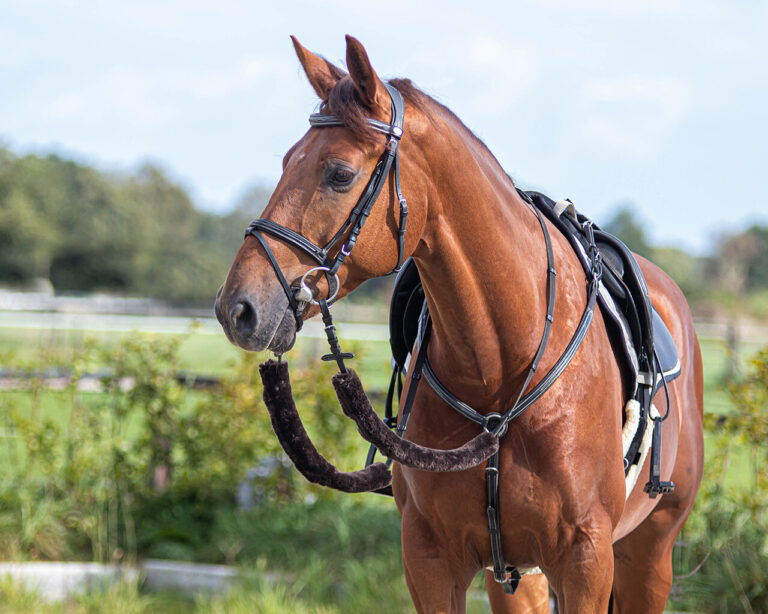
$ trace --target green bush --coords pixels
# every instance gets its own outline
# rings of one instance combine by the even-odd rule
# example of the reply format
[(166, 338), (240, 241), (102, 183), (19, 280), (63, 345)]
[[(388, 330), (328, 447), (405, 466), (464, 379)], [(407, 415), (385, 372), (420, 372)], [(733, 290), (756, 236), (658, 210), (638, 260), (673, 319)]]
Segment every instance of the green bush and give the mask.
[[(750, 361), (745, 376), (739, 381), (728, 384), (727, 388), (734, 409), (727, 415), (705, 414), (705, 429), (708, 434), (709, 447), (703, 483), (694, 511), (682, 534), (684, 544), (677, 562), (679, 577), (674, 593), (676, 608), (700, 612), (768, 612), (768, 486), (768, 459), (765, 443), (768, 439), (768, 348), (764, 348)], [(746, 453), (750, 474), (733, 480), (732, 469), (733, 461)]]
[[(0, 450), (0, 557), (8, 559), (82, 559), (109, 561), (149, 556), (215, 561), (237, 560), (231, 543), (223, 549), (217, 546), (212, 535), (220, 517), (235, 510), (238, 486), (249, 474), (253, 504), (272, 504), (333, 497), (330, 492), (309, 485), (291, 468), (275, 438), (261, 398), (256, 355), (244, 354), (230, 377), (212, 390), (194, 391), (177, 382), (179, 339), (135, 336), (108, 350), (89, 344), (68, 361), (74, 375), (64, 391), (51, 393), (34, 377), (28, 392), (2, 394), (5, 440)], [(364, 452), (353, 423), (342, 415), (329, 381), (334, 367), (325, 365), (293, 373), (296, 400), (313, 440), (332, 461), (347, 469), (358, 468)], [(85, 393), (77, 386), (83, 374), (106, 368), (102, 393)], [(31, 373), (47, 365), (27, 365)]]

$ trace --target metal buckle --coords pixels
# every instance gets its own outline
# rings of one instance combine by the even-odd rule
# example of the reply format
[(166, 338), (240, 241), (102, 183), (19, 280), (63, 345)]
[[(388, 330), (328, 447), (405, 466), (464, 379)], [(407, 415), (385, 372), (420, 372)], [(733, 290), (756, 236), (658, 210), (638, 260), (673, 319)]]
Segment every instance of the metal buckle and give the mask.
[[(316, 271), (324, 271), (326, 274), (330, 272), (330, 268), (322, 266), (310, 268), (301, 278), (299, 288), (294, 295), (297, 301), (306, 303), (310, 303), (314, 305), (319, 305), (319, 302), (315, 299), (312, 291), (306, 283), (306, 277)], [(326, 300), (327, 304), (331, 304), (337, 296), (340, 286), (340, 281), (337, 273), (332, 274), (335, 281), (335, 287), (331, 295)], [(331, 288), (329, 280), (329, 292)]]
[[(496, 412), (491, 412), (493, 413), (486, 414), (484, 418), (483, 429), (487, 432), (493, 432), (495, 429), (502, 421), (503, 416)], [(505, 434), (507, 430), (508, 424), (505, 424), (501, 432), (496, 437), (501, 437)]]

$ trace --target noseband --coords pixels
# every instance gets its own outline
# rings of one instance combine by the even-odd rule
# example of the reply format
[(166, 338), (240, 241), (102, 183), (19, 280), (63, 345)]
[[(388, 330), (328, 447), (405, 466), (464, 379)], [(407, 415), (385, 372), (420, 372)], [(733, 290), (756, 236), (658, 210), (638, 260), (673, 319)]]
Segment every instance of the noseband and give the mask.
[[(261, 244), (284, 290), (295, 317), (297, 330), (303, 326), (303, 313), (308, 303), (320, 305), (325, 317), (328, 308), (334, 302), (339, 290), (338, 270), (350, 254), (365, 223), (393, 168), (396, 194), (399, 202), (400, 216), (398, 235), (398, 262), (390, 273), (397, 272), (401, 269), (404, 259), (404, 240), (407, 216), (407, 205), (401, 191), (400, 182), (398, 144), (403, 133), (404, 113), (404, 103), (401, 93), (394, 87), (385, 83), (391, 99), (391, 120), (388, 124), (372, 118), (366, 118), (367, 125), (389, 137), (385, 150), (376, 165), (370, 179), (357, 203), (342, 226), (324, 247), (320, 247), (297, 232), (268, 219), (258, 217), (246, 228), (245, 237), (254, 236)], [(294, 289), (288, 282), (262, 233), (267, 233), (302, 251), (318, 263), (317, 267), (312, 268), (303, 275), (298, 289)], [(314, 300), (313, 293), (304, 280), (314, 271), (324, 271), (328, 282), (328, 297), (323, 300)], [(344, 126), (343, 121), (331, 114), (316, 113), (309, 116), (311, 127), (331, 127)], [(335, 257), (331, 258), (329, 254), (347, 232), (350, 231)]]

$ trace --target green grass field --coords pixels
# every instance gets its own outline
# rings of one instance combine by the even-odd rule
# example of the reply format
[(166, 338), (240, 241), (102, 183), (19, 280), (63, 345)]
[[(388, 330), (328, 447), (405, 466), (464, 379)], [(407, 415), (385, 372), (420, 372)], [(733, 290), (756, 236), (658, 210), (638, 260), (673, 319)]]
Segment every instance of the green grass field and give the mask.
[[(115, 347), (124, 336), (138, 333), (111, 333), (68, 330), (0, 329), (0, 367), (11, 367), (46, 362), (66, 367), (69, 358), (89, 340), (105, 347)], [(182, 336), (183, 341), (180, 347), (180, 367), (191, 374), (222, 376), (232, 373), (239, 358), (243, 351), (231, 345), (223, 335), (200, 332), (193, 330)], [(730, 408), (730, 402), (724, 387), (729, 361), (724, 342), (716, 339), (702, 339), (701, 344), (703, 358), (705, 411), (718, 414), (727, 414)], [(381, 395), (386, 390), (390, 375), (390, 352), (388, 343), (383, 341), (349, 342), (342, 338), (343, 347), (354, 349), (357, 355), (352, 364), (359, 373), (366, 388)], [(324, 339), (299, 337), (296, 346), (285, 358), (299, 366), (313, 365), (327, 349)], [(66, 392), (46, 390), (40, 392), (39, 410), (43, 416), (54, 417), (63, 424), (68, 420), (67, 410), (71, 405)], [(751, 461), (736, 449), (729, 473), (734, 484), (748, 485)], [(27, 393), (20, 391), (0, 391), (0, 409), (12, 406), (23, 411), (32, 404)], [(741, 362), (760, 348), (760, 343), (748, 342), (741, 349)], [(104, 402), (103, 395), (95, 393), (82, 396), (95, 404)], [(269, 353), (263, 352), (264, 359), (269, 358)]]
[[(372, 495), (338, 496), (309, 507), (300, 502), (294, 509), (281, 506), (279, 514), (260, 516), (258, 510), (246, 518), (225, 513), (215, 529), (212, 543), (221, 544), (222, 553), (234, 543), (247, 561), (267, 561), (269, 569), (288, 574), (299, 574), (307, 581), (301, 585), (290, 582), (273, 585), (253, 583), (226, 596), (189, 600), (176, 595), (145, 595), (133, 586), (123, 586), (106, 595), (89, 596), (50, 608), (37, 598), (0, 583), (0, 603), (5, 596), (8, 606), (0, 612), (101, 612), (97, 604), (104, 598), (124, 603), (125, 611), (154, 612), (166, 611), (223, 612), (255, 611), (276, 612), (301, 611), (331, 613), (377, 611), (376, 604), (397, 602), (399, 611), (410, 611), (399, 559), (399, 518), (392, 502)], [(81, 331), (47, 331), (24, 329), (0, 329), (0, 368), (50, 364), (66, 367), (75, 350), (85, 347), (87, 338), (104, 347), (115, 347), (127, 333), (85, 333)], [(240, 352), (222, 336), (193, 330), (183, 337), (180, 352), (181, 368), (190, 373), (222, 376), (234, 373)], [(705, 338), (701, 343), (705, 378), (705, 411), (726, 414), (731, 406), (723, 385), (730, 365), (724, 343), (718, 340)], [(0, 419), (11, 406), (23, 414), (35, 405), (40, 417), (48, 417), (65, 426), (72, 404), (69, 391), (37, 390), (38, 403), (31, 403), (31, 392), (0, 390)], [(387, 342), (345, 342), (342, 328), (342, 345), (359, 353), (354, 363), (368, 390), (382, 392), (389, 381), (389, 350)], [(749, 488), (753, 479), (753, 460), (745, 449), (734, 446), (727, 477), (730, 486), (738, 490)], [(300, 338), (296, 348), (286, 357), (297, 366), (313, 365), (327, 349), (322, 339)], [(489, 611), (478, 580), (473, 587), (469, 610), (476, 613)], [(86, 393), (80, 395), (85, 407), (108, 403), (106, 393)], [(377, 540), (361, 550), (353, 536), (369, 535), (371, 526), (377, 527)], [(739, 358), (745, 359), (761, 346), (756, 341), (742, 346)], [(296, 550), (308, 553), (300, 565), (294, 557)], [(362, 445), (354, 457), (362, 462), (366, 446)]]
[[(88, 339), (106, 347), (115, 346), (122, 337), (136, 333), (110, 333), (73, 330), (0, 329), (0, 367), (11, 367), (32, 362), (39, 364), (41, 357), (49, 357), (54, 363), (65, 364), (75, 349), (82, 348)], [(185, 336), (180, 350), (181, 368), (192, 374), (221, 376), (231, 372), (241, 350), (230, 344), (223, 334), (210, 334), (193, 330)], [(728, 357), (723, 340), (701, 339), (704, 370), (706, 412), (725, 413), (728, 408), (728, 400), (723, 388), (728, 366)], [(344, 339), (342, 326), (340, 336), (343, 348), (353, 346), (358, 356), (351, 364), (360, 374), (366, 386), (374, 390), (384, 390), (388, 384), (390, 373), (390, 352), (388, 343), (384, 341), (351, 342)], [(295, 348), (285, 356), (289, 360), (303, 366), (311, 364), (327, 351), (326, 342), (320, 339), (299, 336)], [(761, 343), (753, 341), (744, 343), (741, 349), (741, 359), (747, 357), (761, 347)], [(268, 358), (270, 353), (264, 352), (264, 359)]]
[[(30, 364), (40, 364), (41, 360), (65, 367), (73, 352), (84, 347), (88, 340), (107, 348), (116, 346), (122, 338), (138, 333), (112, 333), (75, 330), (11, 329), (0, 328), (0, 367), (10, 368)], [(188, 333), (180, 336), (184, 339), (180, 348), (180, 368), (188, 373), (200, 375), (222, 376), (231, 373), (239, 357), (244, 351), (232, 345), (223, 334), (211, 334), (192, 330)], [(342, 326), (340, 336), (343, 349), (352, 348), (358, 356), (352, 363), (368, 386), (380, 390), (389, 384), (390, 368), (390, 352), (388, 343), (384, 341), (349, 342), (344, 339)], [(327, 343), (321, 339), (303, 337), (299, 335), (296, 345), (284, 358), (303, 366), (319, 359), (322, 354), (327, 353)], [(271, 353), (263, 352), (263, 359), (269, 358)], [(164, 333), (152, 333), (151, 336), (164, 336)]]

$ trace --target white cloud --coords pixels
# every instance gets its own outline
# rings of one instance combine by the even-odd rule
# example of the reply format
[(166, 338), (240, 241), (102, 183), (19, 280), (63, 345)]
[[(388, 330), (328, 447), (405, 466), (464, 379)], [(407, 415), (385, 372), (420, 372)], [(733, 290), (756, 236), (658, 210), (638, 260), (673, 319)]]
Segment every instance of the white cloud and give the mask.
[(689, 85), (678, 79), (642, 76), (638, 75), (613, 79), (595, 79), (584, 82), (580, 96), (582, 119), (580, 129), (582, 136), (609, 149), (635, 155), (647, 155), (657, 152), (669, 134), (685, 117), (691, 105), (692, 93)]
[(237, 63), (220, 69), (203, 69), (188, 71), (178, 69), (168, 70), (150, 70), (130, 65), (115, 65), (94, 82), (61, 92), (42, 104), (41, 115), (52, 120), (81, 119), (93, 124), (103, 121), (127, 121), (134, 125), (148, 127), (159, 126), (179, 115), (192, 101), (205, 102), (224, 99), (244, 94), (256, 87), (275, 71), (280, 64), (274, 61), (269, 62), (253, 56), (246, 56)]
[(473, 78), (475, 95), (473, 97), (472, 106), (487, 113), (502, 113), (510, 110), (514, 103), (528, 91), (535, 81), (537, 72), (536, 68), (537, 64), (531, 51), (521, 46), (514, 46), (487, 36), (478, 36), (473, 39), (469, 48), (469, 64)]

